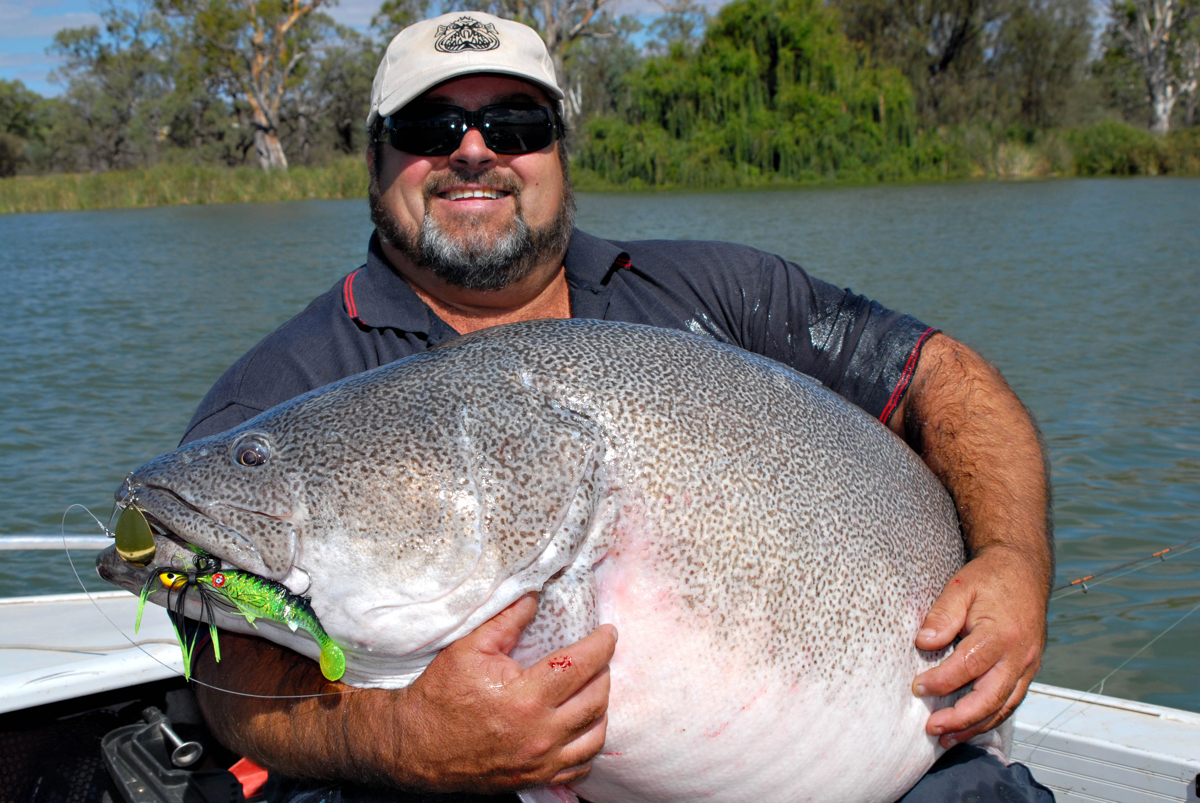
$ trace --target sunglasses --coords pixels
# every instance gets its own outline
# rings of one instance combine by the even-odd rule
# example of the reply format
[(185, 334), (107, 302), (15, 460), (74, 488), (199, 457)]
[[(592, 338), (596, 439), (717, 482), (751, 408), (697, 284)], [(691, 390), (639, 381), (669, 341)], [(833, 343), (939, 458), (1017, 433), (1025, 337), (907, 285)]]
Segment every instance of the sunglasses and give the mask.
[(489, 105), (474, 111), (455, 106), (421, 103), (407, 106), (384, 120), (384, 136), (392, 147), (405, 153), (424, 156), (447, 155), (455, 151), (470, 127), (479, 130), (488, 148), (499, 154), (524, 154), (544, 149), (561, 135), (560, 125), (550, 110), (534, 103), (508, 103)]

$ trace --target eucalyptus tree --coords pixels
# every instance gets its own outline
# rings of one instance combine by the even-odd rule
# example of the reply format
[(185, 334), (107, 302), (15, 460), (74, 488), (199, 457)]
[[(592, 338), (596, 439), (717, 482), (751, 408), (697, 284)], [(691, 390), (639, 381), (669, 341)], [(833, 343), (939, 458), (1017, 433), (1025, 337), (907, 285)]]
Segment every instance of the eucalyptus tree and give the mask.
[(288, 161), (280, 140), (283, 104), (293, 89), (302, 65), (317, 43), (333, 26), (332, 19), (318, 11), (334, 0), (158, 0), (160, 9), (177, 20), (203, 60), (206, 70), (228, 83), (237, 98), (247, 103), (257, 161), (264, 170), (287, 168)]
[(978, 114), (982, 89), (986, 89), (985, 63), (1000, 23), (1009, 7), (1010, 0), (831, 0), (831, 5), (840, 11), (847, 36), (858, 44), (874, 63), (898, 67), (907, 77), (915, 90), (918, 109), (927, 124), (961, 122)]
[(25, 87), (21, 81), (0, 79), (0, 177), (12, 176), (28, 161), (26, 150), (31, 140), (41, 139), (44, 133), (44, 103), (41, 97)]
[[(1136, 65), (1142, 75), (1150, 113), (1150, 129), (1160, 135), (1169, 132), (1172, 111), (1181, 94), (1190, 95), (1196, 91), (1194, 51), (1188, 44), (1195, 39), (1186, 35), (1189, 20), (1197, 11), (1187, 0), (1110, 0), (1108, 11), (1112, 26), (1123, 40), (1124, 55)], [(1186, 72), (1190, 68), (1191, 79)], [(1185, 72), (1180, 74), (1181, 65)]]
[(1003, 125), (1016, 120), (1030, 131), (1070, 123), (1071, 101), (1087, 73), (1093, 32), (1090, 0), (1023, 0), (1011, 5), (1000, 26), (989, 54), (987, 72), (996, 85), (997, 106), (993, 117)]
[(110, 5), (99, 13), (105, 26), (89, 26), (58, 30), (49, 51), (63, 60), (54, 77), (66, 84), (64, 103), (55, 124), (55, 133), (75, 149), (73, 163), (61, 166), (99, 170), (135, 167), (154, 162), (164, 135), (161, 101), (172, 90), (169, 33), (162, 17), (149, 5)]

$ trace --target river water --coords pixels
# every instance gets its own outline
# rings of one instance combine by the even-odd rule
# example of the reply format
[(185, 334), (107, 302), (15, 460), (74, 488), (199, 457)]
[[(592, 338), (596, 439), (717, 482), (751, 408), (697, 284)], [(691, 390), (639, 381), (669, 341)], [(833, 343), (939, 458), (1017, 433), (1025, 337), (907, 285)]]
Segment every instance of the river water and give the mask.
[[(1192, 178), (961, 184), (699, 194), (581, 195), (580, 227), (604, 237), (724, 239), (747, 243), (797, 260), (813, 273), (914, 315), (975, 347), (998, 365), (1041, 423), (1052, 458), (1060, 583), (1200, 537), (1200, 181)], [(200, 397), (230, 362), (361, 262), (370, 230), (364, 201), (335, 201), (0, 216), (0, 277), (10, 304), (0, 321), (0, 533), (60, 533), (67, 506), (81, 503), (107, 519), (113, 491), (130, 468), (174, 446)], [(1180, 619), (1200, 604), (1200, 550), (1053, 600), (1043, 682), (1088, 690), (1126, 661), (1104, 684), (1106, 693), (1200, 712), (1200, 614)], [(67, 592), (79, 589), (64, 554), (0, 551), (0, 596)], [(98, 532), (78, 507), (66, 516), (66, 532)], [(93, 556), (75, 553), (86, 576)]]

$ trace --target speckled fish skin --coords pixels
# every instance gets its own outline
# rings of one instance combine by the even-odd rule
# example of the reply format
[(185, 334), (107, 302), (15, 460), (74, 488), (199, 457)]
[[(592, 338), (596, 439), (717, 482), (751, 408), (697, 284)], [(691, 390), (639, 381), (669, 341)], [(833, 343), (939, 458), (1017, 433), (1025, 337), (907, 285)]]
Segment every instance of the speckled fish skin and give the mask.
[[(347, 683), (395, 687), (412, 681), (438, 651), (531, 590), (541, 590), (539, 611), (513, 655), (527, 665), (608, 621), (619, 627), (606, 746), (575, 791), (590, 801), (884, 801), (896, 799), (924, 773), (941, 751), (923, 729), (930, 711), (947, 702), (912, 697), (911, 679), (944, 656), (918, 651), (912, 643), (923, 616), (964, 557), (951, 499), (916, 455), (886, 428), (815, 382), (771, 361), (693, 335), (624, 324), (572, 320), (527, 322), (484, 330), (418, 356), (331, 385), (266, 412), (235, 430), (190, 444), (142, 466), (123, 487), (154, 520), (213, 555), (311, 596), (322, 625), (347, 654)], [(270, 446), (270, 459), (260, 467), (241, 467), (232, 457), (248, 437)], [(274, 627), (263, 634), (314, 657), (316, 644)], [(247, 630), (232, 616), (221, 625)], [(123, 567), (132, 584), (141, 571)]]

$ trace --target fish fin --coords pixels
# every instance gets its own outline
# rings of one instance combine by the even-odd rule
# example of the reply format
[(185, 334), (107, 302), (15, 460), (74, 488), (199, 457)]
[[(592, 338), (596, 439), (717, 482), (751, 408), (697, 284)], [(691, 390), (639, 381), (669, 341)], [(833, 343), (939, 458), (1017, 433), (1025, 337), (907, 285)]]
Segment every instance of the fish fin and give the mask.
[(345, 656), (340, 647), (331, 641), (326, 641), (322, 646), (319, 664), (323, 675), (328, 681), (338, 681), (345, 673)]
[(579, 803), (579, 798), (570, 790), (565, 785), (537, 787), (518, 792), (517, 795), (521, 803)]

